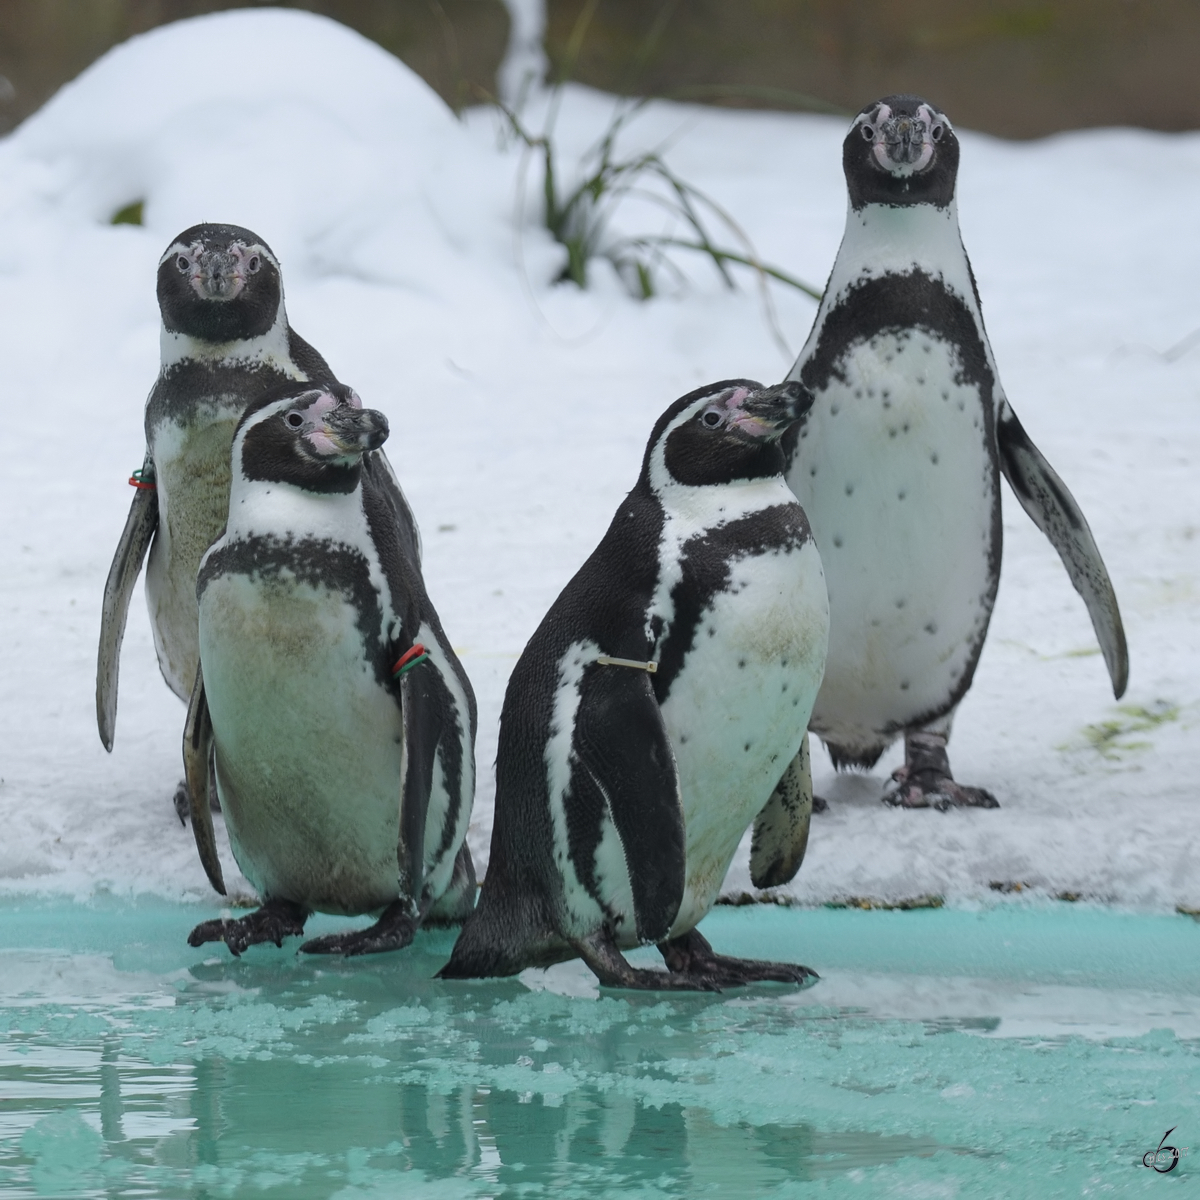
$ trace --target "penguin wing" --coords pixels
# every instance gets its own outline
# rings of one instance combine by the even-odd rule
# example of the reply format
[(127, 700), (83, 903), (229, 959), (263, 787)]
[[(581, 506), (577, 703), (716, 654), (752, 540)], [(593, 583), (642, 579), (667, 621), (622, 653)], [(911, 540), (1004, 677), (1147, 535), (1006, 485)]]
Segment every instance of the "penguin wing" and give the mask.
[(414, 515), (393, 468), (382, 449), (366, 454), (363, 460), (364, 474), (371, 490), (388, 509), (393, 519), (400, 545), (413, 569), (420, 569), (422, 558), (422, 547), (419, 529)]
[[(103, 596), (101, 626), (97, 662), (96, 691), (96, 710), (99, 733), (106, 750), (111, 752), (114, 740), (118, 693), (119, 658), (132, 594), (146, 554), (158, 525), (157, 493), (150, 487), (139, 487), (136, 492), (108, 574)], [(143, 466), (152, 472), (152, 462), (148, 454)]]
[[(466, 712), (433, 655), (400, 677), (398, 690), (404, 733), (400, 802), (400, 823), (397, 849), (400, 895), (409, 897), (418, 905), (438, 897), (424, 897), (426, 848), (428, 838), (436, 837), (444, 854), (454, 850), (450, 834), (457, 826), (463, 803), (469, 808), (474, 777), (473, 762), (465, 759), (473, 753), (474, 717), (468, 697)], [(436, 767), (440, 764), (449, 804), (441, 829), (427, 830), (430, 802)]]
[(1002, 400), (997, 419), (997, 436), (1001, 468), (1023, 508), (1056, 549), (1074, 586), (1086, 603), (1108, 669), (1115, 697), (1119, 700), (1126, 688), (1129, 668), (1127, 644), (1115, 591), (1083, 513), (1060, 478), (1032, 442), (1007, 401)]
[(648, 673), (620, 666), (594, 665), (583, 681), (572, 746), (578, 762), (570, 783), (577, 805), (591, 789), (596, 807), (611, 820), (621, 844), (633, 900), (637, 935), (643, 943), (660, 941), (667, 935), (679, 910), (685, 883), (685, 841), (681, 793), (675, 758)]
[(782, 885), (794, 878), (803, 860), (807, 847), (813, 804), (809, 742), (806, 731), (799, 751), (787, 768), (767, 803), (754, 822), (750, 860), (751, 880), (755, 887), (764, 888)]
[(183, 738), (183, 755), (192, 829), (200, 859), (212, 886), (221, 896), (226, 894), (216, 843), (209, 798), (209, 777), (213, 743), (213, 729), (204, 686), (202, 667), (198, 667), (196, 678), (188, 710)]

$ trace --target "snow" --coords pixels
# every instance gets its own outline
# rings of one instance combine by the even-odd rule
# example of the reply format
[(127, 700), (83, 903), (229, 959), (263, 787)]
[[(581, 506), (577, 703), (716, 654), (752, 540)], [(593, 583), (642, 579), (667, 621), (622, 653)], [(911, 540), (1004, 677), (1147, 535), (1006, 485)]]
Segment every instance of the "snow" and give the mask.
[[(409, 69), (351, 31), (308, 13), (259, 10), (207, 16), (159, 29), (114, 49), (0, 144), (0, 379), (16, 415), (3, 426), (0, 604), (7, 635), (0, 686), (0, 891), (88, 898), (107, 892), (214, 903), (190, 838), (171, 811), (184, 711), (158, 677), (144, 604), (134, 602), (123, 657), (116, 748), (106, 756), (95, 731), (93, 694), (101, 589), (131, 496), (124, 480), (143, 455), (142, 404), (158, 369), (155, 262), (176, 232), (201, 220), (239, 222), (265, 237), (282, 260), (291, 322), (393, 427), (388, 449), (424, 530), (426, 582), (480, 696), (480, 786), (469, 838), (481, 871), (486, 866), (498, 715), (508, 673), (540, 617), (597, 541), (635, 475), (652, 421), (674, 398), (707, 381), (741, 375), (776, 382), (791, 364), (770, 333), (752, 277), (731, 293), (702, 262), (680, 258), (691, 282), (645, 304), (630, 299), (603, 263), (589, 291), (551, 284), (563, 254), (537, 226), (538, 168), (485, 109), (457, 120)], [(1010, 902), (988, 886), (995, 881), (1150, 910), (1200, 904), (1200, 837), (1195, 816), (1200, 700), (1200, 351), (1167, 361), (1161, 353), (1200, 326), (1191, 204), (1200, 184), (1200, 137), (1111, 129), (1015, 145), (964, 132), (959, 207), (998, 362), (1015, 411), (1086, 511), (1121, 600), (1133, 661), (1128, 696), (1115, 706), (1087, 616), (1054, 553), (1005, 491), (1005, 568), (989, 640), (950, 745), (957, 776), (1000, 797), (999, 811), (893, 812), (878, 801), (898, 748), (870, 775), (835, 777), (821, 749), (813, 756), (817, 790), (831, 801), (789, 894), (804, 904), (858, 895), (887, 900), (936, 893), (955, 905)], [(766, 260), (819, 285), (832, 263), (843, 227), (842, 121), (825, 117), (725, 111), (654, 102), (622, 138), (627, 150), (664, 145), (672, 168), (727, 207)], [(571, 86), (557, 123), (562, 165), (602, 133), (615, 101)], [(816, 306), (798, 293), (772, 287), (780, 324), (793, 351), (803, 342)], [(145, 227), (108, 225), (113, 211), (144, 198)], [(660, 231), (664, 217), (643, 206), (624, 218), (628, 227)], [(726, 890), (749, 888), (744, 846)], [(1116, 721), (1102, 752), (1087, 737)], [(538, 130), (544, 97), (525, 115)]]

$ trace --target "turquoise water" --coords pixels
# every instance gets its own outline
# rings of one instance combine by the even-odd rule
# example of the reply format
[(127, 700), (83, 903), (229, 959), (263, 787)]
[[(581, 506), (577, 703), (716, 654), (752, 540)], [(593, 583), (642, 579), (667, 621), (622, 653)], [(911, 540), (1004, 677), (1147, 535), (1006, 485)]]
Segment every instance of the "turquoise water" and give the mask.
[[(211, 912), (163, 904), (8, 902), (0, 906), (0, 1196), (364, 1198), (685, 1197), (1176, 1195), (1194, 1183), (1200, 1151), (1200, 925), (1183, 917), (1127, 915), (1074, 906), (1005, 906), (981, 912), (718, 909), (702, 926), (718, 951), (801, 960), (823, 976), (804, 992), (772, 985), (710, 997), (600, 992), (578, 963), (495, 983), (441, 984), (430, 979), (451, 947), (451, 933), (428, 933), (404, 954), (344, 962), (297, 957), (295, 946), (254, 948), (241, 960), (184, 942), (191, 925)], [(1169, 1175), (1140, 1164), (1170, 1126), (1183, 1157)], [(337, 929), (338, 921), (318, 919), (309, 932)]]

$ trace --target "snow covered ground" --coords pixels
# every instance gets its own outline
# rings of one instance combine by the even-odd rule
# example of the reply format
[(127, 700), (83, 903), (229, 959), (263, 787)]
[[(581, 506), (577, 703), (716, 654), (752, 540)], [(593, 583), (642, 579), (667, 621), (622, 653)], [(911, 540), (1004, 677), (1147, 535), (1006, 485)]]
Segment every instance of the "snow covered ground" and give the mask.
[[(479, 694), (481, 782), (469, 839), (481, 869), (486, 864), (498, 715), (508, 673), (539, 618), (599, 538), (636, 473), (652, 420), (674, 398), (706, 381), (741, 375), (777, 382), (791, 363), (769, 334), (752, 279), (730, 293), (702, 262), (683, 260), (691, 285), (646, 304), (629, 299), (608, 267), (597, 267), (591, 291), (550, 285), (562, 253), (536, 225), (537, 170), (528, 164), (521, 215), (522, 152), (501, 142), (495, 115), (478, 109), (459, 122), (407, 68), (355, 34), (309, 14), (259, 11), (211, 16), (157, 30), (109, 53), (0, 145), (0, 386), (13, 412), (0, 433), (0, 603), (5, 633), (0, 682), (0, 889), (9, 894), (155, 894), (213, 904), (190, 837), (171, 811), (184, 711), (158, 677), (144, 604), (135, 601), (126, 638), (115, 752), (106, 756), (95, 731), (93, 688), (101, 589), (131, 495), (124, 479), (142, 458), (142, 405), (158, 368), (155, 262), (176, 232), (200, 220), (239, 222), (265, 236), (283, 261), (291, 322), (393, 427), (388, 449), (423, 525), (428, 586)], [(1200, 326), (1200, 246), (1190, 232), (1200, 183), (1200, 137), (1111, 130), (1018, 145), (964, 133), (959, 208), (995, 351), (1015, 411), (1086, 510), (1122, 602), (1133, 662), (1128, 696), (1115, 706), (1085, 611), (1052, 550), (1005, 492), (1005, 569), (989, 641), (950, 748), (958, 777), (996, 792), (1000, 811), (892, 812), (878, 801), (898, 748), (870, 775), (836, 777), (818, 750), (815, 781), (831, 808), (815, 820), (808, 858), (789, 892), (801, 901), (942, 893), (951, 904), (993, 899), (993, 881), (1152, 909), (1200, 904), (1200, 472), (1200, 347), (1169, 362), (1160, 353)], [(633, 123), (623, 146), (667, 145), (668, 162), (732, 211), (765, 259), (820, 285), (833, 261), (844, 220), (840, 119), (653, 104)], [(557, 126), (565, 164), (606, 126), (613, 100), (572, 87)], [(773, 296), (792, 350), (801, 346), (816, 305), (780, 287)], [(109, 225), (117, 208), (144, 198), (145, 227)], [(749, 887), (743, 853), (727, 882), (732, 893)]]

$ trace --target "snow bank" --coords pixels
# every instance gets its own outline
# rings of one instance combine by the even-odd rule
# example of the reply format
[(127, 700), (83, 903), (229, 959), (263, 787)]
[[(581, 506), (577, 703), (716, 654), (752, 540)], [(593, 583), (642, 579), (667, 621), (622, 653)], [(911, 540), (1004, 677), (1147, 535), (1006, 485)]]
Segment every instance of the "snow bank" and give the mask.
[[(158, 678), (144, 606), (134, 603), (124, 655), (116, 748), (107, 757), (94, 730), (93, 677), (101, 588), (130, 497), (124, 479), (142, 455), (141, 407), (158, 368), (154, 264), (176, 231), (203, 219), (251, 226), (281, 255), (292, 323), (393, 426), (389, 449), (423, 524), (429, 587), (479, 693), (481, 782), (470, 839), (482, 867), (490, 832), (496, 724), (507, 675), (538, 619), (597, 540), (634, 477), (652, 420), (673, 398), (708, 380), (737, 375), (777, 381), (790, 363), (771, 338), (753, 287), (728, 293), (702, 264), (686, 263), (692, 285), (646, 305), (629, 300), (605, 267), (588, 293), (549, 284), (561, 257), (535, 223), (536, 174), (484, 110), (458, 121), (409, 69), (354, 33), (307, 13), (259, 10), (209, 16), (158, 29), (111, 51), (0, 145), (0, 381), (14, 417), (3, 426), (0, 604), (7, 634), (0, 688), (0, 890), (78, 895), (149, 892), (213, 903), (189, 837), (171, 813), (183, 711)], [(1086, 510), (1123, 602), (1133, 671), (1125, 708), (1114, 707), (1085, 612), (1049, 546), (1005, 494), (1006, 566), (989, 642), (951, 744), (957, 774), (998, 794), (999, 812), (894, 813), (877, 802), (895, 751), (872, 776), (836, 778), (818, 751), (817, 788), (831, 799), (791, 893), (806, 902), (853, 895), (893, 898), (931, 892), (974, 903), (997, 881), (1152, 908), (1200, 902), (1197, 811), (1200, 590), (1200, 350), (1167, 363), (1158, 353), (1200, 326), (1191, 207), (1200, 179), (1200, 138), (1105, 130), (1016, 145), (964, 134), (959, 206), (996, 353), (1013, 407)], [(844, 217), (839, 120), (719, 111), (656, 102), (630, 128), (629, 147), (662, 144), (674, 169), (730, 208), (767, 259), (819, 284), (833, 261)], [(613, 101), (572, 87), (558, 124), (565, 164), (604, 129)], [(775, 290), (781, 325), (798, 349), (815, 310), (807, 298)], [(109, 226), (117, 208), (144, 199), (145, 227)], [(730, 874), (729, 889), (748, 887), (743, 858)]]

